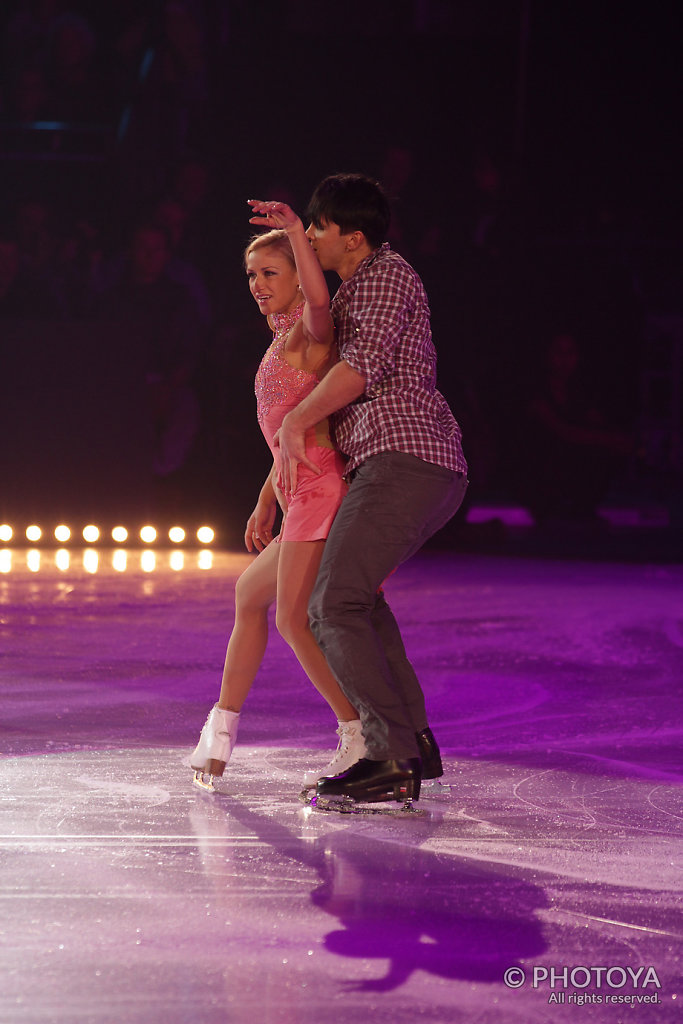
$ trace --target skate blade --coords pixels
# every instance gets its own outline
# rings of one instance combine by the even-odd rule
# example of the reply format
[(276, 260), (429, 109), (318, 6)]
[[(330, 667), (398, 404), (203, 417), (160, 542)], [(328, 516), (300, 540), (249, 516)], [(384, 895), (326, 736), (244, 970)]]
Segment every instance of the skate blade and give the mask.
[(193, 778), (193, 785), (206, 792), (215, 793), (216, 789), (214, 785), (214, 776), (201, 770), (195, 770)]
[(421, 785), (423, 791), (425, 790), (435, 796), (440, 797), (445, 797), (450, 795), (454, 787), (450, 782), (444, 782), (441, 777), (433, 779), (422, 779)]
[(362, 802), (357, 802), (348, 796), (320, 796), (315, 794), (306, 801), (307, 805), (314, 810), (345, 814), (368, 815), (387, 815), (397, 817), (423, 817), (426, 812), (416, 806), (411, 798), (402, 801)]

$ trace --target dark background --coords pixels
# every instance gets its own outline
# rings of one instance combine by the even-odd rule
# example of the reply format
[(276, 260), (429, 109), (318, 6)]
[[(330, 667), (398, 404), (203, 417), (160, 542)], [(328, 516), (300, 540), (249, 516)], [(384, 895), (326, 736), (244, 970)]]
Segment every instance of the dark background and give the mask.
[[(346, 0), (232, 0), (4, 3), (0, 20), (3, 60), (0, 88), (0, 224), (3, 240), (19, 246), (24, 301), (0, 302), (0, 517), (82, 516), (216, 519), (229, 543), (238, 538), (269, 460), (254, 418), (252, 377), (269, 337), (242, 280), (241, 251), (249, 235), (247, 197), (284, 198), (302, 211), (317, 180), (336, 170), (360, 170), (382, 179), (394, 203), (392, 242), (420, 272), (430, 296), (441, 386), (463, 427), (473, 503), (530, 503), (520, 483), (521, 468), (534, 462), (520, 425), (549, 340), (557, 332), (571, 333), (580, 349), (583, 380), (606, 422), (634, 440), (628, 456), (611, 465), (601, 500), (634, 505), (663, 504), (672, 523), (680, 516), (681, 230), (680, 72), (678, 4), (523, 0)], [(117, 296), (131, 232), (165, 196), (177, 196), (178, 170), (192, 159), (206, 174), (206, 193), (190, 214), (178, 253), (202, 280), (209, 306), (193, 325), (190, 386), (199, 406), (199, 422), (184, 460), (169, 473), (155, 471), (144, 322), (122, 319)], [(59, 65), (54, 41), (65, 20), (90, 34), (91, 48), (75, 74)], [(17, 83), (27, 67), (42, 76), (42, 101), (22, 106)], [(22, 230), (17, 210), (38, 203), (45, 226)]]

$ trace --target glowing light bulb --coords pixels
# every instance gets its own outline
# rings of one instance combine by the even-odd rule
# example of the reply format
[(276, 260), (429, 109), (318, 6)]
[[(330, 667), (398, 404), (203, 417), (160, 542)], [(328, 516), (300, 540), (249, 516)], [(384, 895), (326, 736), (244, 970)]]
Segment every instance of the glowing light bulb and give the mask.
[(169, 531), (169, 539), (174, 543), (182, 543), (186, 537), (185, 530), (178, 526), (172, 527)]
[(68, 526), (64, 524), (60, 524), (55, 528), (54, 533), (55, 538), (61, 543), (64, 543), (69, 540), (71, 535), (71, 531)]
[(40, 527), (36, 525), (30, 525), (26, 530), (26, 535), (27, 539), (33, 542), (37, 542), (42, 537), (42, 531)]
[(93, 543), (99, 539), (100, 535), (100, 531), (98, 527), (92, 524), (90, 524), (83, 528), (83, 537), (86, 542)]
[(11, 540), (13, 535), (13, 530), (9, 524), (0, 524), (0, 541), (7, 542)]
[(128, 532), (126, 528), (122, 526), (117, 526), (112, 529), (112, 539), (118, 543), (124, 543), (128, 538)]
[(148, 543), (153, 543), (156, 539), (157, 535), (157, 531), (154, 527), (150, 525), (145, 525), (140, 531), (140, 537), (143, 542)]
[(212, 543), (215, 537), (215, 534), (213, 529), (207, 526), (203, 526), (198, 529), (197, 534), (197, 538), (201, 544), (208, 544)]

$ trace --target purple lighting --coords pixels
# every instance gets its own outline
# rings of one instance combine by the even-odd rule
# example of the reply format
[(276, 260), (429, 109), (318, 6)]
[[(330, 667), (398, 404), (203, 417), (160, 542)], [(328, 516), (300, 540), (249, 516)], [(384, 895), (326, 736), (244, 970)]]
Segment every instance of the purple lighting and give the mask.
[(214, 795), (193, 788), (188, 758), (215, 689), (232, 616), (232, 584), (250, 557), (218, 551), (208, 575), (193, 559), (179, 575), (160, 554), (156, 572), (146, 573), (136, 559), (124, 575), (104, 560), (94, 575), (76, 559), (62, 572), (48, 558), (37, 574), (21, 561), (0, 582), (3, 641), (3, 758), (0, 762), (0, 835), (8, 856), (3, 870), (4, 1014), (11, 1021), (148, 1021), (150, 1004), (163, 1021), (328, 1023), (369, 1019), (383, 1023), (552, 1020), (557, 1005), (581, 1005), (582, 1020), (621, 1020), (630, 1001), (639, 1020), (677, 1020), (681, 961), (676, 899), (680, 895), (682, 567), (529, 560), (433, 552), (423, 554), (393, 575), (385, 587), (427, 696), (429, 717), (444, 754), (444, 784), (424, 784), (416, 813), (359, 815), (312, 811), (297, 799), (304, 772), (328, 759), (336, 723), (273, 628), (263, 667), (245, 708), (237, 747)]

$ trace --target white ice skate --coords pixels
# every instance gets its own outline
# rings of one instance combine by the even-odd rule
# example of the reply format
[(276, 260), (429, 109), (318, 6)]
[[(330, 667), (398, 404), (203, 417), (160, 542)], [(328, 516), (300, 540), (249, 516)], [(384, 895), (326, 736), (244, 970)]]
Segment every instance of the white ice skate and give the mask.
[(214, 779), (221, 777), (229, 760), (237, 738), (240, 713), (220, 709), (215, 705), (211, 710), (203, 727), (198, 744), (192, 755), (190, 764), (194, 772), (193, 783), (202, 789), (212, 792), (215, 790)]
[(332, 759), (323, 769), (307, 773), (304, 778), (303, 792), (315, 786), (319, 779), (327, 776), (338, 775), (366, 756), (365, 742), (362, 734), (360, 719), (343, 722), (339, 721), (337, 732), (339, 739), (337, 749)]

